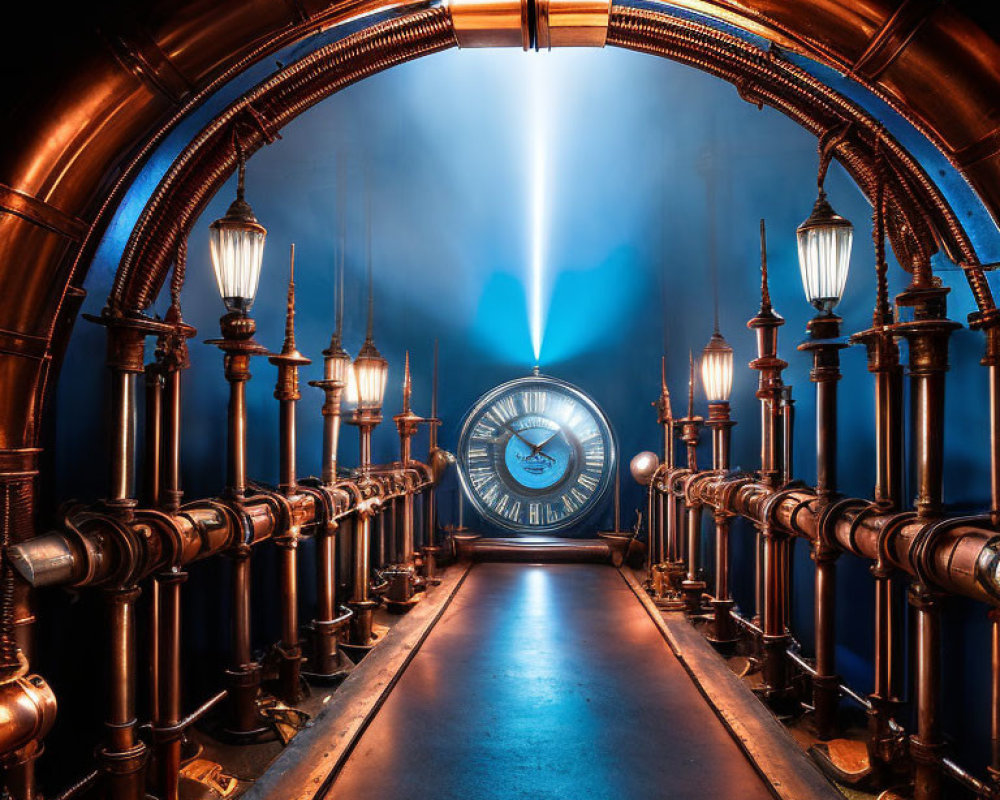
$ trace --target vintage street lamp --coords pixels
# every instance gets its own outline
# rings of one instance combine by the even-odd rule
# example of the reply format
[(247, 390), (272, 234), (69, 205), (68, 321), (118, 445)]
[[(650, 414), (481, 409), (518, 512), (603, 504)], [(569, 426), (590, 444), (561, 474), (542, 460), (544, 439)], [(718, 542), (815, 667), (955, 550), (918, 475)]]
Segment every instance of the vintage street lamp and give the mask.
[(238, 136), (235, 140), (238, 162), (237, 196), (223, 217), (210, 224), (210, 250), (218, 288), (228, 311), (246, 314), (251, 309), (257, 290), (262, 262), (266, 230), (258, 221), (244, 196), (245, 184), (245, 160)]
[[(371, 466), (371, 442), (373, 429), (380, 423), (388, 368), (388, 363), (375, 346), (373, 339), (373, 287), (372, 280), (370, 218), (369, 213), (368, 246), (368, 277), (369, 283), (368, 316), (366, 338), (353, 365), (353, 371), (357, 393), (357, 404), (349, 423), (359, 427), (359, 471), (361, 484), (369, 482)], [(377, 603), (370, 598), (370, 553), (371, 521), (376, 509), (374, 502), (365, 502), (359, 508), (355, 527), (353, 585), (350, 607), (352, 611), (350, 641), (352, 645), (367, 646), (371, 644), (373, 613)]]
[[(713, 451), (713, 471), (726, 472), (730, 467), (730, 450), (731, 430), (735, 423), (731, 420), (729, 399), (731, 395), (733, 376), (733, 350), (721, 334), (718, 327), (718, 312), (716, 307), (716, 324), (712, 336), (703, 350), (701, 362), (702, 381), (708, 401), (709, 415), (706, 424), (712, 431)], [(734, 604), (729, 589), (729, 547), (730, 517), (724, 510), (716, 509), (714, 516), (716, 538), (715, 557), (715, 590), (712, 604), (714, 611), (714, 628), (711, 640), (720, 649), (729, 649), (737, 638), (731, 613)]]
[[(843, 296), (849, 270), (853, 231), (851, 223), (833, 211), (822, 188), (822, 177), (826, 169), (821, 165), (819, 183), (819, 196), (809, 217), (797, 230), (800, 268), (806, 299), (819, 312), (807, 325), (809, 339), (797, 346), (800, 351), (813, 353), (813, 363), (810, 378), (816, 385), (816, 492), (822, 503), (831, 503), (836, 492), (837, 442), (837, 384), (840, 379), (839, 351), (848, 345), (840, 335), (841, 318), (832, 312)], [(822, 530), (814, 545), (816, 608), (816, 675), (813, 681), (813, 696), (818, 737), (827, 740), (834, 735), (840, 680), (835, 671), (835, 640), (834, 631), (836, 564), (839, 550), (830, 545)]]
[(848, 275), (853, 237), (853, 225), (835, 212), (829, 203), (821, 183), (818, 197), (810, 215), (797, 229), (797, 238), (800, 269), (803, 286), (808, 301), (821, 313), (828, 314), (841, 301)]
[[(266, 231), (257, 221), (244, 197), (245, 161), (238, 137), (235, 141), (238, 163), (238, 196), (225, 216), (211, 225), (211, 253), (219, 290), (228, 313), (219, 320), (223, 339), (209, 341), (224, 352), (225, 376), (230, 385), (228, 420), (227, 495), (235, 507), (241, 507), (246, 498), (246, 383), (250, 378), (249, 365), (251, 356), (270, 354), (254, 340), (255, 323), (248, 313), (254, 301), (258, 283)], [(256, 704), (261, 678), (261, 666), (252, 659), (250, 629), (250, 545), (241, 541), (230, 552), (233, 562), (233, 636), (228, 695), (230, 706), (229, 731), (238, 736), (251, 736), (262, 730)]]

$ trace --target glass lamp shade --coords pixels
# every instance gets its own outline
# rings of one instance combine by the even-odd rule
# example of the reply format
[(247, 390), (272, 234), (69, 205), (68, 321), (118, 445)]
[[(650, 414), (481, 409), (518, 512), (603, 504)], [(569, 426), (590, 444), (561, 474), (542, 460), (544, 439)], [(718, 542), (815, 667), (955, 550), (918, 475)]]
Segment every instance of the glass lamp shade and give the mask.
[[(351, 357), (338, 341), (332, 341), (329, 349), (324, 352), (325, 359), (324, 364), (324, 376), (325, 380), (337, 383), (341, 386), (347, 386), (352, 382), (353, 374), (353, 363)], [(356, 383), (354, 388), (356, 401)]]
[(227, 309), (231, 312), (247, 313), (253, 305), (259, 282), (266, 233), (266, 229), (256, 220), (250, 207), (243, 199), (237, 198), (228, 209), (227, 214), (210, 225), (210, 247), (215, 276), (220, 294)]
[(853, 238), (853, 226), (849, 221), (835, 213), (826, 199), (825, 193), (821, 191), (810, 216), (797, 228), (797, 235), (800, 269), (803, 286), (808, 301), (819, 311), (829, 313), (841, 301), (848, 276)]
[(381, 410), (386, 386), (388, 363), (379, 353), (369, 338), (362, 347), (357, 358), (354, 363), (354, 374), (357, 392), (357, 409), (362, 410), (369, 410), (377, 413)]
[(344, 405), (355, 406), (358, 404), (358, 386), (355, 369), (353, 367), (353, 363), (351, 363), (350, 368), (347, 373), (347, 378), (344, 391), (343, 400)]
[(702, 355), (701, 364), (702, 380), (708, 403), (729, 403), (733, 380), (733, 350), (720, 333), (715, 332), (704, 349)]

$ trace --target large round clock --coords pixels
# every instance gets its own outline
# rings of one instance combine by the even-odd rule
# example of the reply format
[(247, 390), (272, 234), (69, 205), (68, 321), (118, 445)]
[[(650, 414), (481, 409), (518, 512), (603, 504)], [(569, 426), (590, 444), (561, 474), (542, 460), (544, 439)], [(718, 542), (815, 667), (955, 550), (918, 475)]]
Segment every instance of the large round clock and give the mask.
[(551, 377), (537, 374), (500, 384), (478, 400), (463, 420), (458, 447), (459, 475), (465, 493), (483, 517), (505, 528), (525, 532), (550, 532), (568, 527), (582, 520), (592, 510), (608, 487), (614, 468), (616, 453), (612, 431), (604, 413), (590, 397), (574, 386)]

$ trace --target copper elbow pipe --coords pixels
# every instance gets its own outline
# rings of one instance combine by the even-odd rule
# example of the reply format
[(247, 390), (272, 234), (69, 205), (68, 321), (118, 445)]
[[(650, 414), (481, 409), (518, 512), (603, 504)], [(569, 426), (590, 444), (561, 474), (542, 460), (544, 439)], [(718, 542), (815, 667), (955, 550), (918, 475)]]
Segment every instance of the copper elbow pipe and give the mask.
[(55, 695), (44, 679), (37, 675), (26, 675), (0, 685), (0, 753), (8, 754), (21, 750), (45, 737), (51, 729), (55, 721), (57, 706)]

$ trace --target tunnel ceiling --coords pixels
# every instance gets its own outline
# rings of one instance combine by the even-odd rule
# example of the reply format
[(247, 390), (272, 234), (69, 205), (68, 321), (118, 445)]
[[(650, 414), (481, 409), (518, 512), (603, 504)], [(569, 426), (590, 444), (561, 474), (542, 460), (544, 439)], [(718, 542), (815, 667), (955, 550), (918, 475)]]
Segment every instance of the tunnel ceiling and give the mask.
[[(123, 193), (152, 149), (193, 109), (233, 77), (270, 55), (333, 25), (384, 8), (374, 3), (259, 2), (150, 4), (139, 10), (114, 4), (78, 8), (53, 20), (39, 16), (36, 34), (25, 36), (12, 60), (27, 67), (0, 148), (0, 275), (12, 301), (0, 305), (0, 374), (11, 395), (0, 416), (0, 447), (12, 451), (37, 442), (37, 424), (53, 361), (57, 361), (79, 304), (79, 290), (95, 246)], [(662, 6), (663, 14), (617, 7), (611, 38), (616, 43), (676, 57), (683, 43), (692, 49), (679, 60), (719, 73), (720, 44), (727, 36), (711, 31), (707, 40), (666, 43), (680, 31), (692, 35), (687, 11), (753, 33), (840, 70), (876, 93), (931, 139), (962, 170), (996, 218), (1000, 209), (1000, 137), (995, 99), (1000, 93), (1000, 48), (994, 34), (962, 4), (872, 2), (864, 4), (817, 0), (792, 4), (767, 3), (685, 2)], [(894, 189), (900, 222), (895, 244), (904, 264), (940, 241), (965, 266), (976, 263), (962, 232), (914, 162)], [(429, 51), (449, 45), (447, 10), (415, 4), (402, 6), (383, 24), (410, 29)], [(870, 189), (873, 127), (858, 123), (845, 132), (837, 154), (865, 190)], [(140, 274), (123, 276), (117, 295), (143, 305), (164, 275), (170, 250), (168, 239), (149, 239), (165, 250)], [(384, 59), (366, 49), (366, 64), (346, 82), (420, 53), (416, 50)], [(781, 109), (817, 133), (827, 128), (819, 114), (810, 123), (800, 107)], [(992, 306), (985, 283), (973, 270), (969, 275), (982, 311)], [(250, 112), (243, 124), (258, 131), (261, 142), (269, 136), (268, 117)], [(231, 166), (223, 160), (198, 178), (201, 185), (217, 182)], [(781, 105), (758, 86), (742, 85), (748, 100)], [(770, 54), (743, 68), (759, 70), (781, 62)], [(321, 96), (296, 96), (306, 107)], [(920, 218), (932, 220), (930, 231), (917, 225)], [(320, 91), (328, 93), (338, 86), (335, 78)], [(383, 31), (388, 54), (393, 34)], [(893, 169), (906, 159), (894, 152)], [(32, 455), (10, 456), (19, 464)]]

